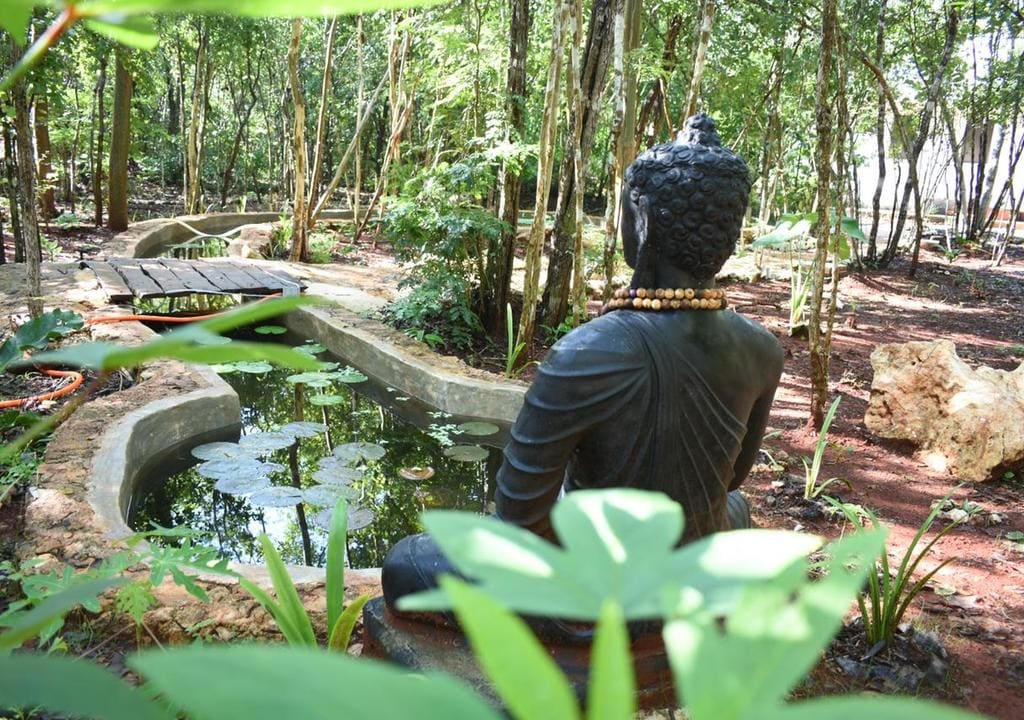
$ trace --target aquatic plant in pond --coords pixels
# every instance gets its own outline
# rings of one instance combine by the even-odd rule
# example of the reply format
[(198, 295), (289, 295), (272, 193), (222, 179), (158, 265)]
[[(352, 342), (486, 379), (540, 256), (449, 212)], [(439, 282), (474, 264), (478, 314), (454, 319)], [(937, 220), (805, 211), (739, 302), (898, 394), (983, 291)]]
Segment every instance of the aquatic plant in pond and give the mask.
[[(165, 526), (188, 526), (209, 534), (209, 543), (234, 560), (257, 563), (264, 559), (257, 537), (265, 531), (287, 563), (323, 565), (332, 508), (340, 497), (348, 500), (349, 560), (352, 567), (379, 566), (390, 545), (405, 535), (420, 530), (418, 515), (425, 508), (447, 508), (486, 512), (491, 491), (489, 479), (500, 463), (500, 451), (472, 445), (481, 441), (501, 446), (505, 439), (497, 425), (444, 416), (448, 427), (442, 442), (423, 430), (442, 416), (390, 388), (380, 387), (357, 370), (332, 361), (321, 371), (301, 373), (273, 368), (260, 374), (231, 372), (223, 376), (241, 396), (243, 434), (235, 443), (219, 439), (181, 450), (177, 458), (168, 458), (148, 472), (142, 489), (133, 500), (129, 523), (143, 529), (152, 521)], [(324, 348), (308, 342), (295, 348), (320, 358)], [(444, 450), (455, 445), (457, 457), (446, 456)]]

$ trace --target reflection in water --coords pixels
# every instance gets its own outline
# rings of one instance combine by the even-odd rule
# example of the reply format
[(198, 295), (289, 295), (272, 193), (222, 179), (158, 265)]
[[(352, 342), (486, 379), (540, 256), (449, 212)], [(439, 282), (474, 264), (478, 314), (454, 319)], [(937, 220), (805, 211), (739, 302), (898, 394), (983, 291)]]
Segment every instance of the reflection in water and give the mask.
[[(240, 395), (243, 434), (273, 430), (297, 420), (325, 423), (329, 431), (311, 438), (299, 439), (296, 447), (268, 453), (267, 458), (286, 467), (271, 477), (275, 484), (308, 487), (317, 483), (312, 479), (321, 458), (331, 455), (334, 446), (357, 441), (379, 444), (387, 451), (380, 460), (362, 460), (363, 478), (352, 481), (352, 505), (372, 510), (373, 520), (367, 527), (350, 531), (347, 545), (350, 567), (380, 567), (390, 546), (406, 535), (423, 530), (417, 517), (424, 509), (441, 508), (485, 512), (493, 495), (493, 477), (502, 459), (499, 447), (505, 443), (505, 431), (483, 439), (459, 434), (453, 428), (463, 420), (436, 413), (400, 393), (369, 381), (349, 386), (337, 381), (327, 388), (310, 388), (285, 382), (291, 371), (277, 369), (265, 374), (231, 373), (224, 376)], [(244, 496), (223, 494), (213, 489), (214, 481), (197, 474), (187, 446), (153, 466), (133, 500), (128, 522), (137, 530), (149, 529), (152, 522), (165, 527), (186, 526), (203, 533), (226, 556), (245, 563), (263, 562), (256, 536), (266, 531), (287, 563), (324, 566), (327, 534), (322, 522), (324, 508), (310, 505), (291, 507), (255, 507)], [(447, 443), (477, 443), (481, 440), (492, 446), (484, 462), (460, 462), (443, 455)], [(344, 396), (344, 401), (330, 405), (310, 404), (309, 398), (324, 393)], [(430, 467), (435, 473), (412, 472)]]

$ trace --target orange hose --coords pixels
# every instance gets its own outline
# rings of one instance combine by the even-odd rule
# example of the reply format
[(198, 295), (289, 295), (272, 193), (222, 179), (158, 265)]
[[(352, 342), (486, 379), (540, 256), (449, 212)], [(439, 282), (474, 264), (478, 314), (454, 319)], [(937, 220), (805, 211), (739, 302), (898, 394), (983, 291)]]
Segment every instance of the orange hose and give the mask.
[[(57, 399), (77, 390), (83, 383), (84, 379), (81, 373), (74, 371), (42, 370), (42, 372), (51, 377), (74, 377), (73, 381), (68, 385), (55, 391), (19, 399), (0, 401), (0, 409), (16, 408), (43, 401)], [(203, 320), (223, 314), (228, 311), (222, 311), (209, 314), (183, 317), (152, 315), (125, 315), (101, 316), (88, 319), (84, 324), (96, 324), (129, 321), (146, 321), (172, 323), (189, 323)], [(262, 302), (281, 295), (281, 293), (276, 293), (262, 298), (256, 302)]]
[(81, 373), (74, 371), (42, 370), (42, 372), (51, 377), (72, 377), (73, 379), (71, 383), (55, 391), (20, 399), (9, 400), (0, 402), (0, 409), (6, 409), (26, 406), (32, 403), (56, 399), (75, 391), (82, 385), (84, 379)]

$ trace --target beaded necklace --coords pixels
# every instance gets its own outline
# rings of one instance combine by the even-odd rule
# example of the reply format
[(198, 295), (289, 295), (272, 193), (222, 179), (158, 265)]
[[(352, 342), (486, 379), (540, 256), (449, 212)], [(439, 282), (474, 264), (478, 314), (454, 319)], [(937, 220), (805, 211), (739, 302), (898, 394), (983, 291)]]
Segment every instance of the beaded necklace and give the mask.
[(602, 307), (601, 314), (612, 310), (623, 309), (658, 311), (693, 310), (722, 310), (727, 304), (725, 291), (717, 289), (671, 288), (644, 288), (632, 289), (620, 288), (614, 292), (613, 298)]

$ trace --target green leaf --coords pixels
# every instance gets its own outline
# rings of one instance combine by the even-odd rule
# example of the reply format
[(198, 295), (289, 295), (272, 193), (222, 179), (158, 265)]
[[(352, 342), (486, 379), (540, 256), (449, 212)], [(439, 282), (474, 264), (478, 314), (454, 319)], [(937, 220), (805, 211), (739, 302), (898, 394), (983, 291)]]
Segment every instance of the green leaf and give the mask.
[(476, 436), (487, 436), (492, 435), (498, 432), (500, 428), (495, 424), (486, 422), (474, 421), (463, 423), (457, 426), (457, 430), (462, 434)]
[(149, 679), (149, 685), (197, 720), (280, 720), (287, 717), (308, 720), (374, 720), (431, 716), (451, 720), (499, 720), (496, 712), (464, 686), (448, 677), (416, 674), (371, 660), (350, 658), (340, 653), (326, 653), (313, 648), (296, 648), (266, 645), (238, 645), (230, 646), (192, 646), (144, 653), (129, 659), (129, 665)]
[(579, 717), (576, 700), (570, 685), (546, 650), (533, 635), (526, 624), (486, 594), (453, 577), (442, 577), (440, 581), (444, 590), (452, 600), (456, 615), (471, 644), (476, 659), (488, 676), (512, 717), (522, 720), (541, 718), (552, 720), (571, 720)]
[(54, 621), (62, 617), (77, 606), (95, 600), (98, 595), (110, 588), (124, 584), (128, 580), (122, 579), (96, 579), (76, 583), (61, 592), (49, 597), (32, 609), (19, 614), (9, 619), (8, 628), (0, 637), (0, 654), (10, 651), (36, 635)]
[(861, 242), (867, 242), (867, 237), (861, 228), (857, 219), (852, 217), (843, 217), (840, 222), (840, 227), (845, 236), (855, 239)]
[(837, 239), (837, 252), (839, 259), (845, 261), (850, 259), (851, 255), (851, 248), (849, 242), (845, 236), (839, 236)]
[[(663, 494), (623, 488), (610, 490), (572, 492), (556, 505), (551, 517), (562, 547), (555, 546), (528, 531), (491, 518), (445, 511), (425, 512), (423, 522), (451, 562), (465, 575), (478, 580), (482, 589), (516, 612), (596, 622), (606, 599), (615, 599), (630, 619), (662, 618), (666, 602), (677, 612), (727, 613), (747, 585), (765, 580), (819, 547), (822, 541), (810, 535), (780, 531), (752, 530), (717, 533), (683, 547), (677, 547), (683, 528), (682, 509)], [(401, 599), (400, 609), (435, 610), (449, 607), (441, 590)]]
[(636, 691), (628, 636), (622, 609), (612, 601), (605, 603), (596, 631), (591, 654), (591, 665), (587, 701), (587, 720), (631, 720), (636, 714), (635, 699)]
[(261, 534), (259, 539), (267, 568), (271, 578), (278, 602), (283, 613), (289, 617), (291, 625), (298, 630), (299, 637), (289, 641), (293, 644), (300, 644), (315, 646), (316, 642), (311, 623), (293, 582), (281, 558), (273, 544), (265, 534)]
[(0, 28), (6, 31), (18, 46), (24, 45), (27, 30), (35, 3), (35, 0), (5, 0), (0, 11)]
[(364, 594), (352, 602), (339, 616), (336, 622), (331, 628), (328, 643), (328, 647), (333, 650), (344, 653), (348, 647), (355, 625), (366, 602), (370, 599), (369, 595)]
[(277, 0), (92, 0), (80, 3), (78, 7), (80, 13), (86, 16), (93, 16), (111, 13), (138, 14), (158, 13), (163, 14), (219, 14), (248, 17), (316, 17), (332, 15), (370, 13), (377, 10), (432, 5), (437, 0), (292, 0), (285, 4)]
[(811, 582), (800, 562), (795, 562), (785, 572), (762, 584), (749, 586), (725, 623), (724, 633), (713, 617), (667, 621), (663, 634), (679, 693), (685, 698), (694, 720), (741, 720), (755, 716), (753, 711), (778, 705), (820, 658), (820, 654), (841, 625), (842, 620), (884, 544), (885, 532), (860, 532), (826, 548), (830, 556), (825, 577)]
[(105, 720), (169, 720), (175, 716), (148, 698), (143, 691), (133, 687), (99, 666), (87, 662), (57, 655), (18, 654), (10, 656), (0, 656), (0, 707), (30, 710), (45, 708), (49, 712), (68, 716), (98, 718)]
[(343, 609), (344, 603), (346, 547), (347, 540), (348, 503), (343, 497), (338, 499), (335, 505), (330, 527), (326, 555), (326, 586), (327, 628), (332, 631)]
[(455, 445), (444, 450), (443, 455), (459, 462), (474, 463), (485, 461), (489, 455), (489, 451), (481, 446), (471, 445)]
[(282, 335), (287, 333), (287, 328), (277, 325), (264, 325), (255, 328), (254, 332), (263, 335)]
[(159, 43), (159, 34), (154, 24), (150, 18), (143, 16), (128, 16), (112, 13), (107, 15), (85, 20), (85, 24), (89, 29), (124, 45), (147, 51), (154, 49)]
[(863, 720), (867, 718), (873, 720), (983, 720), (983, 716), (953, 707), (914, 698), (878, 696), (874, 695), (821, 698), (789, 705), (759, 717), (769, 720)]

